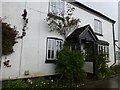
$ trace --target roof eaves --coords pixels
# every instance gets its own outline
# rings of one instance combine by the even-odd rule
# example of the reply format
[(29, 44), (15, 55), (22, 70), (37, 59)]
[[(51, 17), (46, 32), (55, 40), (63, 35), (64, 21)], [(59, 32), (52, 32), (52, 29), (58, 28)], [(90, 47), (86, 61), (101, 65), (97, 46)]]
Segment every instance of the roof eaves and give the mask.
[(108, 17), (97, 11), (93, 9), (92, 9), (85, 5), (81, 3), (76, 1), (77, 2), (68, 2), (70, 3), (77, 6), (78, 7), (84, 9), (86, 11), (94, 14), (110, 22), (114, 23), (117, 22)]

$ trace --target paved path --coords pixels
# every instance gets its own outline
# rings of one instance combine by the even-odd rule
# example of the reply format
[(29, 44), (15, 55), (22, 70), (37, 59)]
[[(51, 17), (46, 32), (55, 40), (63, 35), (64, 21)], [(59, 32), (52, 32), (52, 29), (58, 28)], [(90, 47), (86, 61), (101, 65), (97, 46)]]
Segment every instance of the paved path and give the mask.
[(0, 90), (2, 89), (2, 82), (0, 80)]
[[(111, 89), (115, 88), (113, 89), (120, 90), (120, 75), (119, 75), (117, 76), (116, 76), (110, 79), (106, 80), (96, 81), (92, 83), (88, 84), (84, 86), (81, 87), (83, 88), (106, 88), (107, 90)], [(110, 89), (107, 89), (108, 88)]]

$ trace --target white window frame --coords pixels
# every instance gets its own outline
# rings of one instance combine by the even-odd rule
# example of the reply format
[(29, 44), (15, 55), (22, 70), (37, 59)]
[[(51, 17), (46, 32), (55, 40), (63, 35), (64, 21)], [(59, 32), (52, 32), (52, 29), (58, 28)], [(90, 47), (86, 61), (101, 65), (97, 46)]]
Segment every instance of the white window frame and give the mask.
[(116, 51), (116, 60), (120, 60), (120, 51)]
[(98, 54), (105, 54), (107, 59), (108, 61), (109, 59), (109, 46), (105, 45), (98, 45)]
[(65, 1), (63, 0), (49, 0), (49, 8), (48, 12), (58, 16), (63, 16), (65, 11)]
[[(61, 48), (63, 43), (63, 40), (61, 39), (48, 37), (47, 40), (47, 56), (46, 54), (47, 58), (45, 59), (50, 60), (57, 60), (57, 57), (56, 57), (58, 50), (59, 52)], [(49, 57), (49, 55), (50, 55), (50, 56)]]
[(96, 34), (101, 34), (102, 36), (102, 22), (100, 20), (96, 19), (94, 19), (94, 30)]

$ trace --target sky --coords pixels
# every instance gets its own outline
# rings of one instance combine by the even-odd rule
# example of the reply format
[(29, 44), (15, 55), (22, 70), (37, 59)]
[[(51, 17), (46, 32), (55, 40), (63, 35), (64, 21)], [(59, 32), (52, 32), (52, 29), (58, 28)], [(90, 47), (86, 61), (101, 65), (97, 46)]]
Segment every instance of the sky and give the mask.
[(118, 3), (120, 0), (76, 0), (79, 1), (85, 5), (103, 14), (107, 16), (108, 17), (109, 17), (114, 20), (116, 21), (115, 26), (115, 37), (117, 41), (118, 39)]

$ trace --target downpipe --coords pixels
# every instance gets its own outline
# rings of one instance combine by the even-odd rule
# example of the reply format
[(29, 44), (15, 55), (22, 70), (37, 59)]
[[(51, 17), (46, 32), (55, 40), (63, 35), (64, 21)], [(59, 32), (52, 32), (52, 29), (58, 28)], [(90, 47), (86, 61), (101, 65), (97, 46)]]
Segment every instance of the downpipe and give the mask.
[(113, 40), (114, 52), (114, 62), (110, 67), (114, 66), (116, 63), (116, 55), (115, 42), (115, 36), (114, 27), (114, 23), (112, 24), (113, 32)]

